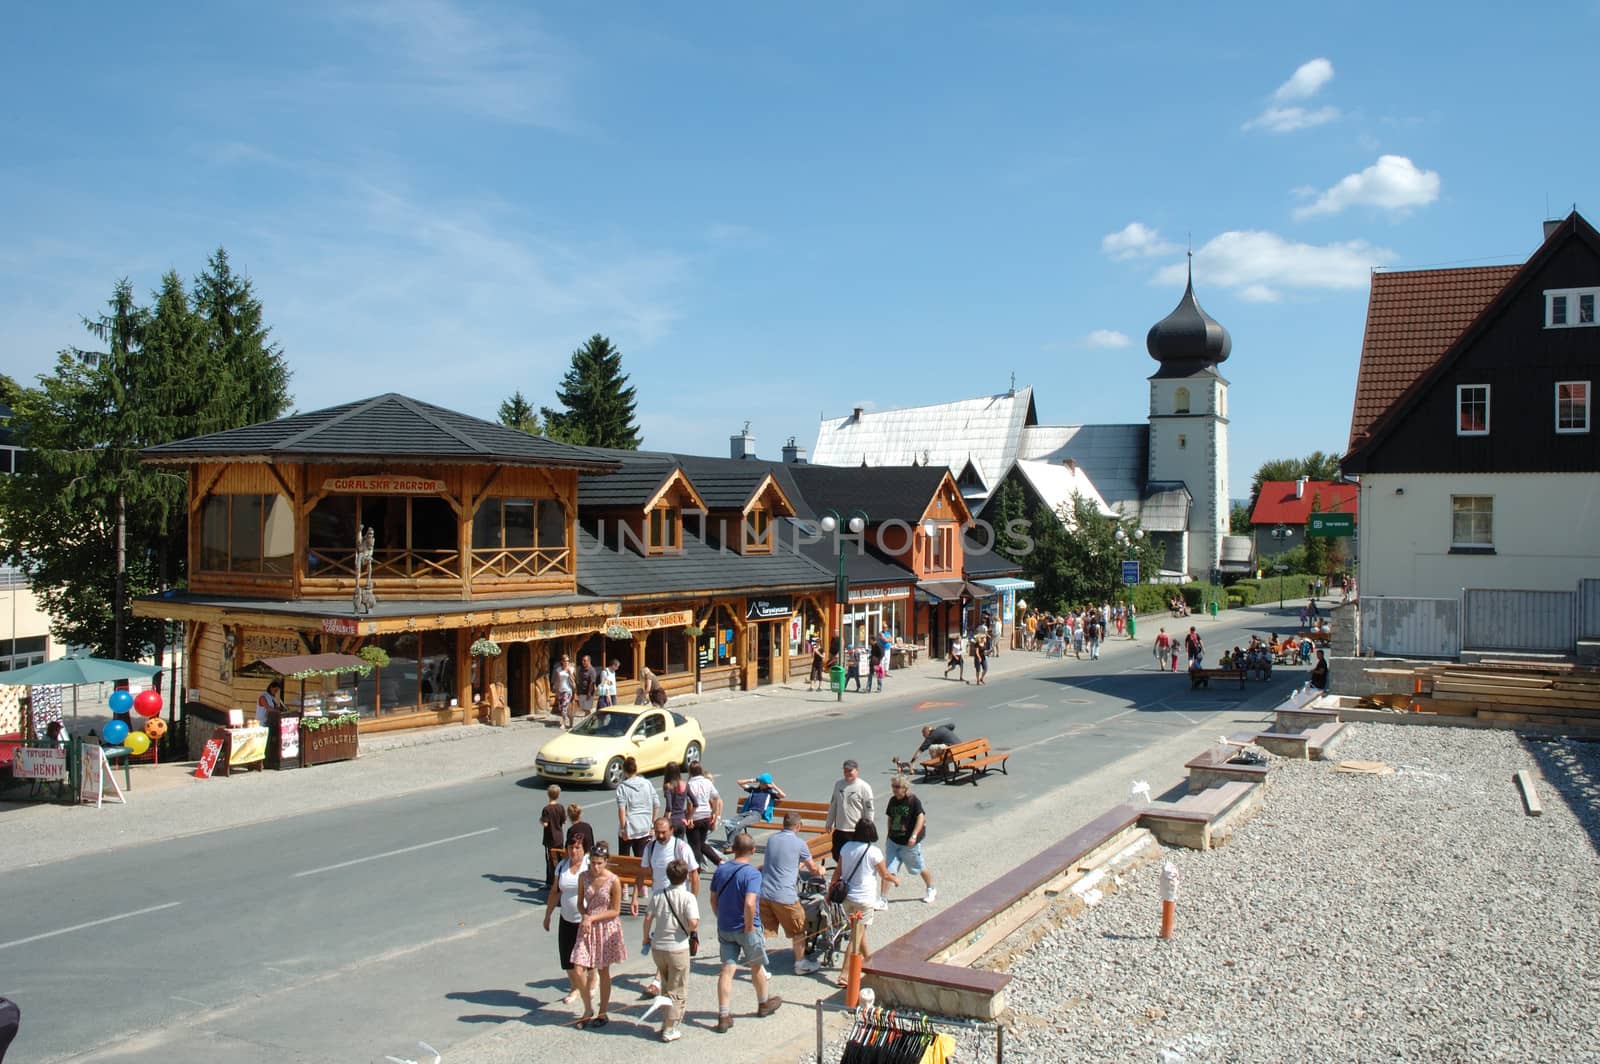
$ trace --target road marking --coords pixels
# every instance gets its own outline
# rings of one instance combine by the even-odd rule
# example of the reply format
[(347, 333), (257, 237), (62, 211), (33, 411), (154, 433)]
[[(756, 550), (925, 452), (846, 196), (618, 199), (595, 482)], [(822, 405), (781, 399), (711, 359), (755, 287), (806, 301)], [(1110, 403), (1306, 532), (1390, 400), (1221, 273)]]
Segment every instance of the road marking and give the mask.
[(913, 707), (913, 712), (918, 712), (942, 708), (960, 707), (965, 703), (958, 701), (935, 701), (924, 701)]
[(787, 756), (771, 760), (767, 764), (776, 764), (785, 761), (809, 756), (821, 753), (844, 748), (852, 744), (847, 742), (819, 749)]
[(1103, 724), (1133, 713), (1138, 712), (1138, 707), (1133, 707), (1094, 722), (1096, 725)]
[(0, 944), (0, 950), (6, 949), (81, 930), (103, 925), (132, 917), (136, 917), (172, 908), (182, 904), (181, 900), (142, 909), (128, 913), (107, 917), (28, 937)]
[(995, 710), (1010, 707), (1017, 704), (1021, 701), (1019, 698), (986, 707), (983, 707), (987, 710)]
[(923, 728), (928, 726), (919, 722), (908, 726), (897, 729), (894, 729), (892, 733), (897, 733), (910, 730)]
[(294, 873), (291, 878), (300, 878), (328, 871), (336, 870), (372, 861), (417, 851), (498, 831), (499, 827), (491, 827), (475, 831), (368, 856), (300, 872)]

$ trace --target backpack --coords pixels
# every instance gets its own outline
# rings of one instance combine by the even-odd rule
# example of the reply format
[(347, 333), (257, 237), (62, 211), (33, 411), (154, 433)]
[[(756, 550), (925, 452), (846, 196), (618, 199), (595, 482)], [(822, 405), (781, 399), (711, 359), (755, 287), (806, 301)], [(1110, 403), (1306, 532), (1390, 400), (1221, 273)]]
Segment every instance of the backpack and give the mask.
[(686, 829), (689, 823), (689, 814), (691, 810), (691, 801), (686, 788), (681, 791), (669, 788), (667, 792), (665, 802), (667, 815), (671, 825), (674, 830)]

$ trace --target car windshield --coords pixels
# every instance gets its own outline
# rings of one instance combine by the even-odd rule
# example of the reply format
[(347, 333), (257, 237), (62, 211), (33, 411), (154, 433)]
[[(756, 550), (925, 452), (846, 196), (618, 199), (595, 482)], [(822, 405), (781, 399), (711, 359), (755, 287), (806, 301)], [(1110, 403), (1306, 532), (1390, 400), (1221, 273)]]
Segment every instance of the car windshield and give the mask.
[(571, 730), (573, 734), (610, 738), (615, 738), (625, 736), (636, 720), (638, 715), (634, 713), (602, 710), (594, 713), (584, 719)]

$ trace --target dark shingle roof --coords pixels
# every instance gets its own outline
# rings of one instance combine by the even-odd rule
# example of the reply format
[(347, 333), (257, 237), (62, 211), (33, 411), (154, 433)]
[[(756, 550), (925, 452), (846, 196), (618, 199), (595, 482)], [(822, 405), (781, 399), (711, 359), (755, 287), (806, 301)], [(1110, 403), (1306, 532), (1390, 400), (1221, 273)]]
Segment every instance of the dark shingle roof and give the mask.
[(896, 519), (913, 524), (923, 516), (948, 471), (944, 466), (912, 466), (838, 467), (811, 465), (794, 465), (786, 468), (813, 513), (830, 506), (844, 513), (860, 507), (874, 524)]
[(964, 575), (969, 579), (975, 580), (1023, 574), (1023, 567), (1000, 554), (986, 543), (987, 536), (967, 532), (964, 536)]
[(647, 462), (625, 462), (617, 473), (603, 475), (584, 475), (579, 477), (578, 500), (580, 510), (588, 509), (635, 508), (642, 507), (660, 488), (676, 468), (675, 464), (664, 459)]
[[(594, 448), (594, 452), (621, 462), (624, 475), (636, 470), (661, 470), (661, 480), (674, 465), (681, 469), (711, 510), (742, 509), (766, 477), (771, 474), (784, 494), (800, 509), (798, 493), (786, 471), (793, 467), (761, 460), (721, 458), (660, 451), (634, 451)], [(642, 505), (660, 482), (659, 478), (650, 491), (641, 491), (636, 480), (633, 493), (622, 501), (615, 501), (612, 494), (604, 492), (591, 496), (584, 493), (590, 489), (586, 483), (580, 482), (580, 507), (591, 505), (600, 506)]]
[[(693, 534), (692, 524), (685, 521), (682, 553), (664, 555), (642, 555), (629, 548), (602, 545), (595, 522), (580, 523), (578, 534), (578, 585), (588, 593), (609, 598), (663, 598), (711, 590), (767, 592), (832, 586), (832, 571), (822, 568), (783, 543), (770, 555), (743, 555), (722, 551)], [(614, 542), (615, 534), (608, 528), (608, 537)]]
[(146, 461), (178, 463), (203, 458), (250, 457), (345, 462), (404, 459), (414, 461), (546, 466), (601, 472), (617, 469), (617, 461), (595, 450), (560, 443), (394, 393), (254, 425), (146, 448), (140, 454)]
[[(858, 549), (857, 540), (841, 538), (838, 543), (843, 547), (846, 577), (851, 586), (877, 586), (900, 583), (909, 585), (915, 583), (915, 575), (907, 568), (870, 548)], [(798, 550), (826, 573), (837, 573), (838, 560), (834, 536), (824, 533), (814, 542), (808, 541), (818, 534), (814, 524), (807, 522), (802, 526), (790, 521), (784, 531), (790, 543), (798, 542)], [(797, 542), (795, 536), (798, 531), (801, 537)]]

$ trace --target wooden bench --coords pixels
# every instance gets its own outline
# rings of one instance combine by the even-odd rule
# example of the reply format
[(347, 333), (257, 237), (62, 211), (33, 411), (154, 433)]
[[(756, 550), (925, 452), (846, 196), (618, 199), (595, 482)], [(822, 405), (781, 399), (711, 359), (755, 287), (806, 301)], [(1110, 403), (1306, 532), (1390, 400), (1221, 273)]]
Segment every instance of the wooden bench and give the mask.
[(1302, 639), (1309, 639), (1315, 645), (1321, 647), (1325, 647), (1331, 644), (1332, 636), (1331, 631), (1304, 630), (1299, 632), (1297, 638)]
[[(1004, 774), (1009, 774), (1006, 765), (1009, 754), (993, 754), (988, 738), (980, 738), (951, 745), (945, 750), (941, 759), (943, 767), (938, 777), (945, 782), (970, 782), (975, 785), (981, 777), (997, 766)], [(965, 773), (966, 779), (961, 778)]]
[(1237, 679), (1241, 689), (1246, 685), (1247, 669), (1196, 668), (1187, 670), (1192, 690), (1208, 686), (1211, 678), (1230, 678)]

